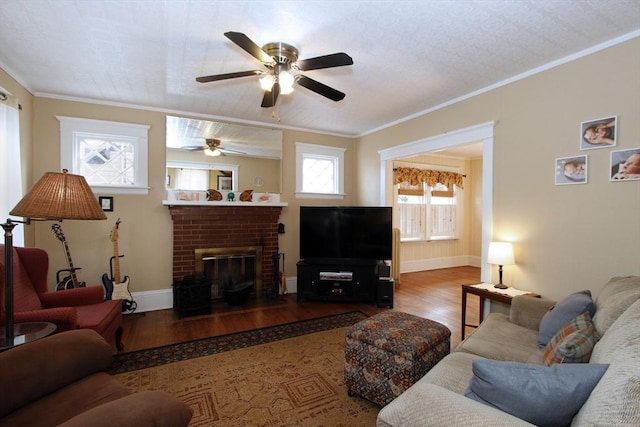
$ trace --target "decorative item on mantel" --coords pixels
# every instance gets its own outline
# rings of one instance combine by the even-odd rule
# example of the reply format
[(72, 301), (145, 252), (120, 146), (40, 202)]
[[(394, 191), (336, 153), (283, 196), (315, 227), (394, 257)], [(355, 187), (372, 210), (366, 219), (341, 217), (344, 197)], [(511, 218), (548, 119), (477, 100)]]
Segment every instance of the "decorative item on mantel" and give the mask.
[(235, 198), (235, 194), (233, 192), (229, 192), (227, 195), (227, 201), (232, 202), (233, 202)]
[(214, 189), (209, 189), (207, 192), (207, 200), (210, 201), (221, 201), (223, 198), (222, 194), (218, 191)]
[(252, 190), (247, 190), (243, 191), (240, 195), (239, 200), (243, 202), (251, 202), (252, 200), (252, 194), (253, 190), (251, 189)]

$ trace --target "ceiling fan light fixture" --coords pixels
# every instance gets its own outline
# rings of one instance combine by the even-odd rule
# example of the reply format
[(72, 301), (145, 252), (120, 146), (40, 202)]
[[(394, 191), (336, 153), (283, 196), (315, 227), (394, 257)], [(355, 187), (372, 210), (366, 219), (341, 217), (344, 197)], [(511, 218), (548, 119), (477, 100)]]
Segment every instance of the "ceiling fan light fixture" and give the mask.
[(279, 73), (280, 93), (285, 95), (293, 92), (293, 87), (294, 79), (293, 75), (286, 71), (282, 71)]
[(208, 156), (212, 156), (213, 157), (221, 155), (223, 153), (217, 148), (213, 149), (207, 148), (209, 149), (204, 150), (204, 154)]
[(259, 79), (261, 88), (266, 91), (271, 91), (272, 87), (275, 82), (275, 77), (270, 73), (266, 73), (263, 77)]

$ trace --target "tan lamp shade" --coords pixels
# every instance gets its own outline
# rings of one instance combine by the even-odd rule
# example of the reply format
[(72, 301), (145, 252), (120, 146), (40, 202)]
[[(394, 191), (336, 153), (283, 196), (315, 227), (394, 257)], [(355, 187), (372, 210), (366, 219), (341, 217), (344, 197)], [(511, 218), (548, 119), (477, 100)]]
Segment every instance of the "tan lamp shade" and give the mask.
[(43, 176), (11, 211), (9, 214), (34, 220), (61, 220), (65, 219), (84, 220), (102, 220), (107, 219), (104, 212), (98, 203), (94, 194), (83, 176), (71, 174), (65, 169), (61, 172), (47, 172)]

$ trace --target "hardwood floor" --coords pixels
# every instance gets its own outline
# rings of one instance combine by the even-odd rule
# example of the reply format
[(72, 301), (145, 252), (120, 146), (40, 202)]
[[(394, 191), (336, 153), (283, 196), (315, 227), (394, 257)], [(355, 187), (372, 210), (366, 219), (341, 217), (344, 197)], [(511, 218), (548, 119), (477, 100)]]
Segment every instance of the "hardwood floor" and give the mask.
[[(238, 332), (356, 310), (372, 315), (387, 310), (370, 304), (357, 303), (305, 302), (297, 303), (295, 294), (291, 294), (272, 300), (260, 300), (256, 299), (241, 307), (230, 307), (224, 302), (214, 304), (212, 314), (180, 318), (171, 310), (162, 310), (144, 313), (125, 315), (123, 340), (126, 352), (186, 341), (201, 338)], [(396, 286), (394, 298), (394, 310), (406, 312), (442, 323), (452, 331), (451, 342), (452, 350), (459, 344), (461, 336), (461, 284), (470, 283), (480, 283), (480, 269), (475, 267), (459, 267), (402, 274), (401, 284)], [(478, 323), (478, 301), (477, 296), (469, 295), (467, 317), (468, 323)]]

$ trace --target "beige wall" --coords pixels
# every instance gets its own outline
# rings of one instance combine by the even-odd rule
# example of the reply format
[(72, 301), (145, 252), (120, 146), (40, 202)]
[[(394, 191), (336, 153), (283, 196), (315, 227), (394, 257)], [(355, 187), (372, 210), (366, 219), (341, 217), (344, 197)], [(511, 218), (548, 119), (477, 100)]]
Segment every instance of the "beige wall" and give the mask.
[[(379, 196), (379, 150), (495, 120), (493, 183), (493, 236), (495, 240), (509, 240), (514, 242), (517, 266), (505, 267), (505, 280), (508, 284), (556, 298), (581, 289), (591, 289), (595, 294), (612, 275), (640, 275), (640, 182), (610, 182), (608, 176), (610, 149), (579, 151), (579, 126), (582, 121), (618, 115), (618, 150), (640, 147), (640, 40), (637, 38), (398, 125), (360, 138), (357, 149), (358, 203), (375, 203)], [(584, 154), (589, 156), (589, 183), (582, 185), (554, 186), (554, 162), (556, 158)]]
[[(38, 97), (34, 100), (33, 129), (33, 147), (36, 154), (30, 166), (32, 175), (28, 188), (47, 171), (56, 171), (60, 169), (60, 137), (58, 116), (69, 116), (149, 125), (149, 196), (114, 195), (114, 212), (107, 212), (107, 221), (65, 221), (62, 226), (75, 266), (83, 269), (78, 272), (79, 280), (92, 284), (99, 284), (101, 275), (109, 270), (109, 259), (113, 254), (109, 235), (118, 217), (122, 222), (119, 228), (119, 253), (126, 255), (121, 261), (122, 275), (131, 276), (130, 291), (135, 292), (169, 289), (172, 281), (172, 223), (167, 207), (161, 204), (167, 197), (165, 187), (166, 172), (165, 127), (165, 113), (155, 112)], [(295, 142), (305, 142), (348, 148), (345, 158), (347, 174), (345, 188), (347, 195), (344, 200), (330, 202), (334, 204), (353, 204), (355, 199), (353, 193), (354, 179), (349, 173), (354, 163), (354, 141), (350, 139), (305, 132), (284, 131), (283, 176), (281, 200), (290, 204), (282, 210), (281, 221), (286, 225), (286, 233), (280, 236), (280, 251), (286, 254), (286, 274), (295, 277), (295, 267), (298, 257), (298, 210), (300, 205), (319, 203), (315, 200), (296, 200), (295, 195)], [(29, 244), (44, 248), (50, 255), (49, 283), (51, 288), (55, 288), (55, 271), (66, 267), (66, 258), (60, 241), (55, 238), (48, 222), (32, 224), (30, 229), (35, 231), (35, 239)], [(276, 186), (273, 171), (265, 171), (265, 185)], [(253, 175), (244, 176), (241, 168), (240, 180), (250, 180), (251, 184), (241, 185), (241, 190), (252, 188)], [(29, 128), (21, 138), (25, 145), (31, 147)], [(0, 85), (4, 87), (7, 76), (3, 75)], [(244, 169), (252, 169), (248, 163)]]
[[(293, 277), (298, 254), (298, 214), (300, 205), (331, 204), (379, 205), (379, 150), (495, 120), (493, 211), (494, 238), (514, 240), (517, 266), (505, 267), (505, 282), (556, 298), (570, 291), (588, 288), (596, 292), (609, 277), (615, 275), (640, 274), (640, 181), (611, 183), (607, 177), (610, 148), (579, 152), (578, 128), (581, 121), (614, 115), (619, 118), (618, 149), (640, 147), (640, 39), (635, 39), (589, 56), (409, 121), (355, 140), (306, 132), (284, 131), (282, 200), (290, 204), (283, 209), (281, 220), (286, 226), (286, 234), (280, 236), (280, 250), (286, 253), (286, 274)], [(60, 115), (145, 124), (149, 125), (149, 184), (151, 188), (148, 196), (114, 196), (115, 213), (107, 213), (108, 221), (67, 221), (62, 225), (81, 279), (95, 284), (107, 269), (111, 250), (109, 233), (116, 219), (121, 218), (120, 252), (124, 254), (122, 273), (131, 276), (132, 292), (168, 289), (171, 284), (171, 221), (167, 207), (160, 204), (165, 197), (165, 125), (163, 113), (34, 97), (0, 69), (0, 85), (19, 96), (22, 104), (21, 126), (27, 188), (48, 171), (60, 170), (59, 125), (55, 116)], [(316, 199), (302, 200), (295, 199), (295, 141), (346, 147), (346, 197), (342, 201)], [(584, 185), (554, 186), (554, 158), (587, 153), (590, 167), (589, 183)], [(46, 222), (26, 227), (37, 232), (31, 244), (45, 248), (51, 256), (50, 283), (54, 287), (53, 273), (65, 265), (64, 252)], [(471, 161), (472, 182), (480, 182), (482, 165)], [(471, 239), (468, 250), (471, 255), (480, 253), (480, 242)], [(481, 203), (480, 190), (475, 186), (473, 203)], [(474, 217), (470, 226), (479, 228), (480, 218)]]

